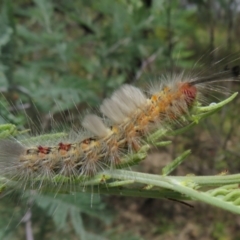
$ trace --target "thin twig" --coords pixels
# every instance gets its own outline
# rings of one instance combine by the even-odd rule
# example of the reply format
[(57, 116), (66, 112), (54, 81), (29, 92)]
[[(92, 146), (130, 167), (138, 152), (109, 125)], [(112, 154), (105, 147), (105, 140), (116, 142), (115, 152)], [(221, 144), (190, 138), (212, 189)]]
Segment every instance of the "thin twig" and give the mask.
[(22, 218), (21, 222), (25, 223), (26, 240), (34, 240), (32, 228), (32, 224), (31, 220), (32, 214), (31, 210), (32, 204), (32, 199), (29, 199), (28, 204), (28, 208), (23, 218)]
[(158, 49), (158, 50), (147, 58), (148, 59), (143, 60), (140, 68), (137, 72), (134, 78), (134, 81), (132, 82), (135, 82), (140, 78), (144, 71), (147, 67), (149, 65), (154, 62), (158, 55), (161, 51), (161, 49)]

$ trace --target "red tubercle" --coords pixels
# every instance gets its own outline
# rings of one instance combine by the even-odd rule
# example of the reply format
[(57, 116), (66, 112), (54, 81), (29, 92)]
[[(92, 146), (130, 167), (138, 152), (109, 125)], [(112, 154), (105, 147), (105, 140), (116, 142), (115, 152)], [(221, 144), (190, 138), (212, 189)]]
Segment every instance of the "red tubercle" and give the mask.
[(50, 153), (50, 149), (51, 148), (47, 147), (38, 146), (38, 152), (42, 154), (49, 154)]
[(187, 83), (183, 83), (180, 87), (181, 91), (185, 96), (186, 97), (185, 99), (188, 105), (190, 105), (195, 101), (197, 94), (197, 89), (194, 85), (190, 85), (192, 84), (185, 82)]
[(71, 147), (71, 144), (65, 144), (61, 142), (57, 145), (59, 146), (59, 150), (69, 151)]

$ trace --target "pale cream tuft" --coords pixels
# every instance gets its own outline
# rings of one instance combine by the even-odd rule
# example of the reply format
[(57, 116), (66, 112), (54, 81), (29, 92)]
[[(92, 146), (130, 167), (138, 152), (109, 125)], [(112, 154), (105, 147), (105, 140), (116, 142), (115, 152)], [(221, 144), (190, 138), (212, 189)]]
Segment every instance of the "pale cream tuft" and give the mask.
[(140, 107), (146, 103), (146, 96), (143, 94), (141, 90), (133, 86), (125, 84), (119, 90), (115, 91), (111, 98), (104, 100), (102, 105), (100, 107), (101, 112), (115, 123), (119, 123), (121, 122), (132, 113), (135, 111)]
[(92, 114), (88, 114), (90, 115), (86, 115), (84, 119), (83, 118), (82, 126), (86, 129), (93, 133), (94, 134), (99, 137), (104, 137), (108, 135), (111, 130), (105, 126), (101, 118), (96, 115)]

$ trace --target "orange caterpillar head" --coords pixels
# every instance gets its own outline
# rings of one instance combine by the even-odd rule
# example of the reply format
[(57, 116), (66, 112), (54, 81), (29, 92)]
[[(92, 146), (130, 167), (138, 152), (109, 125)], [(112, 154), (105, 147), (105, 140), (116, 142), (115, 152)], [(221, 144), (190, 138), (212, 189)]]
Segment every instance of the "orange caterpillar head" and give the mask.
[(193, 85), (191, 83), (185, 82), (186, 83), (181, 83), (180, 90), (181, 93), (184, 94), (185, 98), (185, 100), (188, 106), (191, 106), (195, 100), (197, 95), (197, 88)]

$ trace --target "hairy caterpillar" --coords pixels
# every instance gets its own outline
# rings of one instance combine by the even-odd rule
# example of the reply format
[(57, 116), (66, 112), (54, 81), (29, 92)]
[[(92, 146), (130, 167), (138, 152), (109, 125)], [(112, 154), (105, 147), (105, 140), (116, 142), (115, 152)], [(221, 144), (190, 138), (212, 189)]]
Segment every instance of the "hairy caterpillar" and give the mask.
[(73, 179), (80, 176), (87, 177), (93, 176), (105, 169), (111, 169), (117, 167), (126, 153), (139, 151), (144, 142), (143, 138), (157, 129), (161, 127), (175, 125), (181, 123), (181, 117), (187, 115), (196, 101), (201, 101), (201, 93), (202, 88), (206, 88), (208, 84), (217, 81), (226, 81), (230, 78), (235, 78), (239, 76), (239, 67), (234, 67), (204, 78), (179, 75), (161, 82), (158, 87), (152, 89), (148, 95), (136, 87), (127, 84), (116, 90), (110, 98), (104, 100), (100, 108), (102, 117), (92, 114), (88, 114), (83, 120), (82, 125), (88, 132), (82, 137), (79, 133), (74, 139), (71, 137), (66, 137), (61, 141), (32, 145), (12, 139), (0, 140), (0, 176), (19, 181), (24, 187), (27, 182), (33, 183), (37, 179), (43, 179), (51, 181), (57, 176), (69, 177)]

